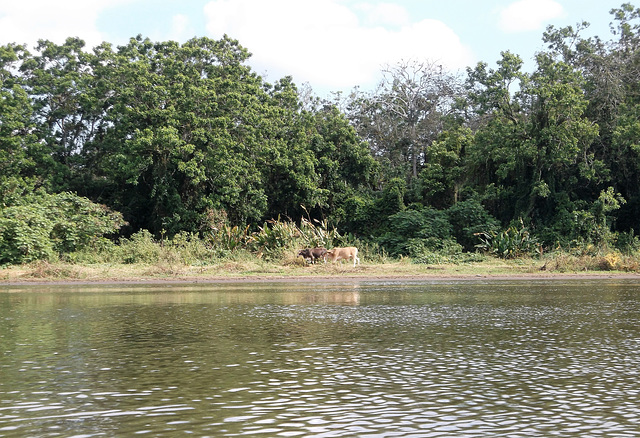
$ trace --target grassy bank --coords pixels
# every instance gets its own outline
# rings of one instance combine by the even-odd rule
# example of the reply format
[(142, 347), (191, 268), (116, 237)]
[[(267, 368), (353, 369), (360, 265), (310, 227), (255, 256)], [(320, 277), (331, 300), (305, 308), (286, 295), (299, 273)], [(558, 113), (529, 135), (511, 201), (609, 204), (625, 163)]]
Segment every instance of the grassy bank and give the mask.
[(114, 262), (84, 263), (64, 261), (52, 262), (41, 261), (17, 266), (6, 266), (0, 270), (0, 283), (43, 282), (68, 281), (74, 282), (121, 281), (199, 281), (249, 279), (258, 280), (308, 278), (379, 278), (416, 277), (425, 278), (531, 276), (596, 275), (640, 275), (640, 258), (613, 253), (601, 255), (575, 255), (564, 253), (551, 254), (534, 258), (526, 257), (506, 260), (484, 255), (476, 254), (466, 259), (429, 264), (415, 263), (409, 259), (390, 260), (377, 258), (369, 260), (364, 256), (361, 264), (355, 267), (350, 263), (306, 264), (292, 252), (277, 260), (266, 261), (250, 254), (236, 255), (203, 264), (196, 261), (187, 261), (174, 257), (162, 257), (151, 263), (126, 263)]

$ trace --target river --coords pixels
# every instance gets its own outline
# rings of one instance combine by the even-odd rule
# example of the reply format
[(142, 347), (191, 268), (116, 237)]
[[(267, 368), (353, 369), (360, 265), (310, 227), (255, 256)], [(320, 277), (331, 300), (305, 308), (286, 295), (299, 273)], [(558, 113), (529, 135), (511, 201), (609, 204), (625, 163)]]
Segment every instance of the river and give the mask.
[(0, 437), (196, 436), (201, 437), (423, 437), (640, 436), (640, 282), (616, 278), (605, 280), (523, 280), (290, 282), (150, 285), (0, 286)]

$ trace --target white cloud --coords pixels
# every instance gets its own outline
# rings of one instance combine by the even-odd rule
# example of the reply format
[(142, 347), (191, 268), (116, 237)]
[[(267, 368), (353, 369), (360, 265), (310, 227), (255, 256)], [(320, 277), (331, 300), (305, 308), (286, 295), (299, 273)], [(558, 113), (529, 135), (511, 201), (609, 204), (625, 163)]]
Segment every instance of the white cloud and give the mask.
[(544, 24), (550, 20), (564, 16), (564, 10), (561, 4), (553, 0), (521, 0), (511, 4), (500, 12), (500, 27), (503, 31), (511, 33), (539, 30), (543, 28)]
[(409, 15), (405, 8), (397, 4), (391, 3), (379, 3), (374, 5), (367, 3), (363, 3), (355, 6), (356, 10), (362, 11), (365, 15), (366, 25), (379, 25), (383, 26), (387, 25), (392, 26), (401, 26), (409, 24)]
[(176, 41), (183, 41), (191, 38), (195, 36), (195, 32), (191, 24), (189, 17), (183, 14), (177, 14), (172, 17), (171, 27), (168, 33), (168, 39)]
[(205, 6), (208, 34), (215, 39), (227, 34), (253, 53), (251, 63), (259, 74), (267, 73), (271, 81), (285, 75), (292, 75), (296, 83), (308, 82), (315, 88), (324, 88), (330, 91), (350, 88), (355, 85), (370, 86), (378, 80), (381, 67), (405, 59), (427, 59), (437, 61), (452, 69), (462, 68), (474, 62), (470, 50), (465, 47), (454, 32), (443, 23), (435, 20), (425, 20), (411, 23), (405, 10), (399, 6), (387, 4), (372, 6), (361, 4), (352, 9), (336, 0), (319, 0), (312, 2), (296, 0), (213, 0)]
[(80, 37), (85, 41), (86, 47), (90, 48), (101, 43), (104, 39), (96, 27), (96, 20), (99, 13), (106, 8), (123, 2), (126, 0), (63, 0), (56, 1), (46, 0), (17, 0), (17, 1), (0, 2), (0, 44), (14, 43), (26, 44), (30, 47), (34, 46), (39, 39), (47, 39), (59, 44), (63, 43), (68, 37)]

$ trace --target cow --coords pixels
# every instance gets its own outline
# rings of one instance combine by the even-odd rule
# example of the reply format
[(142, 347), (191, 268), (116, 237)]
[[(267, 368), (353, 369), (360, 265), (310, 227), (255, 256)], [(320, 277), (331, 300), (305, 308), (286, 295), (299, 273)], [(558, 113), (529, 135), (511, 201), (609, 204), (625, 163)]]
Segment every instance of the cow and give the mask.
[(317, 247), (315, 248), (309, 248), (303, 249), (299, 251), (298, 256), (302, 256), (306, 260), (311, 260), (309, 261), (314, 264), (317, 259), (322, 258), (326, 264), (326, 258), (327, 252), (326, 248), (322, 247)]
[(360, 260), (358, 257), (358, 249), (355, 247), (346, 247), (342, 248), (334, 248), (331, 250), (327, 251), (327, 257), (333, 262), (343, 259), (350, 260), (348, 259), (353, 258), (354, 268), (356, 265), (356, 263), (360, 264)]

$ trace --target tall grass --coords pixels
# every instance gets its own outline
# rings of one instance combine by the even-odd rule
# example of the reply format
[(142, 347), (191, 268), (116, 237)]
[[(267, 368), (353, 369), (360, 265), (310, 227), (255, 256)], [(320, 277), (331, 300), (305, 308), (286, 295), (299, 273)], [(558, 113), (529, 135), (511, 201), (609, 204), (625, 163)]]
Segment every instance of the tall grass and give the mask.
[[(222, 224), (204, 234), (203, 238), (191, 233), (180, 233), (169, 239), (157, 239), (147, 231), (143, 230), (127, 238), (121, 238), (117, 243), (104, 239), (96, 241), (92, 247), (87, 250), (62, 255), (62, 260), (77, 263), (119, 263), (132, 264), (179, 263), (189, 265), (205, 265), (236, 257), (240, 254), (251, 254), (259, 259), (276, 260), (289, 256), (300, 248), (322, 246), (330, 248), (336, 244), (353, 243), (357, 241), (353, 236), (343, 236), (334, 228), (330, 228), (326, 221), (312, 221), (303, 218), (298, 226), (295, 222), (278, 219), (266, 222), (254, 232), (249, 232), (249, 227), (241, 227)], [(375, 246), (369, 244), (369, 250), (373, 251)]]
[[(188, 268), (221, 269), (225, 272), (253, 270), (263, 272), (273, 272), (286, 267), (302, 267), (306, 263), (296, 255), (300, 248), (322, 246), (329, 248), (336, 246), (358, 246), (360, 259), (365, 263), (382, 265), (396, 263), (398, 259), (391, 258), (376, 242), (362, 241), (350, 234), (343, 235), (323, 221), (302, 219), (299, 223), (279, 218), (265, 223), (252, 232), (247, 228), (233, 227), (222, 224), (203, 236), (186, 233), (181, 233), (169, 239), (157, 239), (145, 230), (115, 242), (105, 239), (96, 240), (89, 249), (60, 255), (57, 259), (33, 264), (34, 275), (55, 278), (72, 278), (76, 275), (64, 265), (114, 264), (121, 267), (125, 265), (147, 265), (150, 274), (178, 274)], [(622, 251), (608, 247), (583, 244), (564, 249), (558, 247), (548, 252), (536, 251), (537, 242), (529, 236), (524, 228), (512, 228), (504, 232), (484, 235), (484, 251), (475, 253), (457, 252), (423, 252), (407, 260), (415, 264), (428, 265), (460, 265), (480, 263), (490, 263), (493, 258), (520, 260), (538, 270), (550, 272), (613, 271), (626, 272), (640, 272), (640, 252), (636, 250)]]

